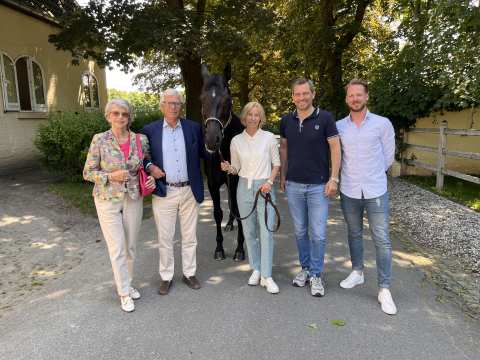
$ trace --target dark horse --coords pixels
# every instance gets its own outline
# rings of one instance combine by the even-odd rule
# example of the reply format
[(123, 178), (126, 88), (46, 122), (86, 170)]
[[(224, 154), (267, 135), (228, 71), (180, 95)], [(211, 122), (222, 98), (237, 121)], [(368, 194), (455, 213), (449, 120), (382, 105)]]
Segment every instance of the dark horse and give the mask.
[[(233, 218), (231, 211), (238, 215), (237, 196), (238, 176), (228, 175), (220, 169), (221, 160), (230, 161), (230, 144), (233, 137), (242, 132), (244, 128), (239, 119), (232, 111), (232, 100), (228, 86), (228, 82), (230, 78), (230, 67), (226, 67), (224, 76), (218, 75), (209, 75), (207, 68), (202, 65), (203, 85), (201, 96), (202, 110), (204, 125), (205, 146), (210, 155), (205, 162), (205, 167), (209, 191), (211, 195), (214, 207), (214, 215), (217, 231), (216, 241), (217, 243), (214, 255), (215, 260), (222, 260), (226, 258), (223, 246), (223, 236), (221, 226), (223, 215), (220, 202), (220, 189), (223, 184), (227, 184), (227, 190), (229, 194), (230, 216), (225, 231), (233, 231)], [(241, 221), (237, 221), (238, 227), (237, 247), (233, 259), (242, 262), (245, 258), (243, 231)]]

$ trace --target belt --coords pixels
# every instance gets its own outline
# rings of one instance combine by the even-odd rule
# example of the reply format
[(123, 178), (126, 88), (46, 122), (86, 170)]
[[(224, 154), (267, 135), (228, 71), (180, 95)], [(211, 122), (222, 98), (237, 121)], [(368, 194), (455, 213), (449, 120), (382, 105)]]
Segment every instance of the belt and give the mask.
[(183, 187), (191, 185), (189, 181), (183, 181), (185, 182), (169, 183), (167, 181), (166, 185), (172, 187)]

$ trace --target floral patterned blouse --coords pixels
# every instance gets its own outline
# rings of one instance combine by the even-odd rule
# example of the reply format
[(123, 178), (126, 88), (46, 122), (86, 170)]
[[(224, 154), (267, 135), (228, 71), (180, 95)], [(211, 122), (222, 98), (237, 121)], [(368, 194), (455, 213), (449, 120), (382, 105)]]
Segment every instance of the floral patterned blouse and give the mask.
[[(123, 200), (125, 192), (133, 199), (138, 199), (140, 195), (139, 190), (139, 186), (138, 171), (142, 161), (138, 156), (136, 141), (136, 134), (130, 131), (130, 152), (127, 160), (111, 130), (108, 131), (94, 135), (88, 152), (86, 161), (83, 172), (84, 179), (95, 183), (93, 191), (93, 196), (103, 200)], [(114, 182), (109, 182), (107, 174), (117, 170), (129, 170), (129, 178), (126, 183)], [(149, 158), (149, 145), (146, 135), (140, 134), (142, 149), (144, 158)]]

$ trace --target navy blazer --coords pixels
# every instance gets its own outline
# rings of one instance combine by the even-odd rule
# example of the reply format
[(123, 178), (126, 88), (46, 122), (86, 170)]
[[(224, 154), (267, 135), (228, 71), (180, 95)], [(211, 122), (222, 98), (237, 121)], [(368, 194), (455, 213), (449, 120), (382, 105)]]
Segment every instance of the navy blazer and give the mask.
[[(199, 124), (190, 120), (181, 118), (180, 120), (185, 142), (188, 178), (189, 178), (191, 189), (197, 202), (200, 203), (204, 200), (204, 186), (200, 163), (200, 158), (205, 158), (205, 148), (201, 128)], [(164, 119), (160, 119), (143, 127), (140, 132), (146, 135), (150, 145), (150, 150), (151, 162), (163, 170), (163, 161), (162, 140)], [(156, 179), (156, 187), (154, 194), (162, 197), (166, 197), (166, 178)], [(146, 159), (145, 164), (149, 163)]]

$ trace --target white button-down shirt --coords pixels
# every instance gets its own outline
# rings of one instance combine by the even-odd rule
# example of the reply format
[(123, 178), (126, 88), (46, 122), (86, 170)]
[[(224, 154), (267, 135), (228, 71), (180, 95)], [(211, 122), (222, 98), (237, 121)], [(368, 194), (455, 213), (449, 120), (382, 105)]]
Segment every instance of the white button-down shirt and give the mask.
[(361, 199), (362, 195), (366, 199), (376, 198), (384, 194), (387, 190), (387, 181), (386, 172), (393, 162), (395, 150), (395, 136), (393, 127), (389, 119), (380, 116), (367, 111), (365, 118), (358, 126), (352, 121), (350, 115), (340, 120), (336, 124), (340, 136), (342, 148), (342, 161), (340, 191), (347, 196), (356, 199)]
[(236, 135), (232, 140), (230, 149), (231, 155), (231, 165), (238, 171), (238, 175), (248, 179), (248, 188), (251, 188), (252, 180), (265, 179), (269, 178), (272, 170), (272, 166), (280, 166), (280, 159), (277, 141), (274, 134), (270, 132), (258, 129), (254, 136), (250, 136), (245, 130), (240, 134)]
[(162, 138), (162, 145), (163, 163), (167, 183), (175, 183), (188, 181), (187, 161), (186, 156), (186, 150), (184, 136), (180, 120), (178, 120), (175, 128), (172, 128), (164, 119)]

